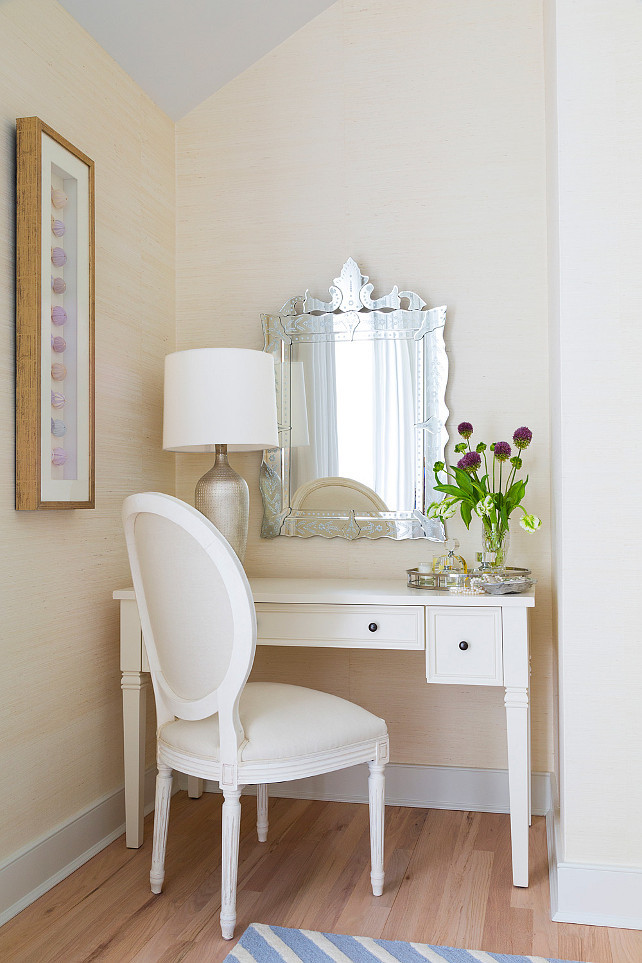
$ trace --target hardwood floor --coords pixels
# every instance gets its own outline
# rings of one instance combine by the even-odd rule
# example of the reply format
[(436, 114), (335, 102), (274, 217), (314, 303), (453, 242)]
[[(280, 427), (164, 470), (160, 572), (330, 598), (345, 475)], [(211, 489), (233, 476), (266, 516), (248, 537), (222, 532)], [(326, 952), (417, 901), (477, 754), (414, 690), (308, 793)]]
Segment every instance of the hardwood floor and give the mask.
[[(531, 883), (528, 889), (515, 889), (511, 883), (509, 817), (501, 815), (386, 807), (386, 885), (382, 898), (370, 896), (368, 818), (366, 805), (271, 799), (269, 843), (256, 842), (254, 798), (243, 799), (236, 937), (253, 921), (390, 939), (402, 939), (502, 952), (601, 963), (641, 963), (642, 932), (556, 923), (550, 921), (545, 823), (536, 817), (531, 832)], [(147, 817), (145, 845), (139, 850), (127, 850), (123, 836), (0, 929), (0, 960), (7, 963), (78, 963), (97, 960), (127, 963), (220, 963), (233, 944), (220, 938), (220, 796), (212, 793), (192, 801), (181, 791), (172, 800), (164, 893), (154, 897), (149, 889), (152, 818)]]

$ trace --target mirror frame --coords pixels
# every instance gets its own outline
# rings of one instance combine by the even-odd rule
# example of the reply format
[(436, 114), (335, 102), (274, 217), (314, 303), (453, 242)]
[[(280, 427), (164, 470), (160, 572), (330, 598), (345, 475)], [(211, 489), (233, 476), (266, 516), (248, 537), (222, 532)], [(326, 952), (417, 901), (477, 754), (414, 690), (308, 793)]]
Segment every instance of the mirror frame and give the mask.
[[(261, 315), (265, 350), (274, 358), (280, 447), (264, 450), (260, 475), (260, 487), (264, 509), (261, 536), (269, 539), (281, 535), (304, 537), (380, 538), (387, 537), (395, 539), (426, 538), (439, 542), (445, 539), (443, 522), (425, 517), (426, 506), (443, 496), (434, 491), (432, 465), (439, 460), (443, 461), (448, 435), (446, 428), (448, 413), (445, 400), (448, 364), (443, 335), (446, 317), (446, 305), (430, 309), (419, 295), (410, 291), (399, 291), (396, 284), (388, 295), (375, 300), (371, 297), (373, 286), (350, 257), (329, 289), (331, 300), (326, 302), (310, 297), (308, 291), (287, 301), (279, 313)], [(319, 511), (292, 509), (290, 486), (290, 440), (292, 428), (289, 372), (293, 345), (302, 342), (352, 341), (355, 337), (371, 339), (414, 339), (417, 343), (417, 369), (416, 428), (415, 487), (417, 509), (387, 512), (345, 510)], [(425, 411), (432, 412), (428, 420), (423, 420)]]

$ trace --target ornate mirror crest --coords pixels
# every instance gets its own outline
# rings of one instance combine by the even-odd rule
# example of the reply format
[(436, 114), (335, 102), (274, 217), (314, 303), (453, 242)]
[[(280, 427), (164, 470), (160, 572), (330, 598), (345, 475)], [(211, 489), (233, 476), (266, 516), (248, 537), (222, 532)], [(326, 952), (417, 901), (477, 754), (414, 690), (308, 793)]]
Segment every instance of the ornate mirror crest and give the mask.
[(419, 294), (394, 287), (387, 296), (372, 299), (374, 287), (350, 257), (329, 289), (329, 302), (306, 295), (291, 298), (276, 315), (262, 315), (266, 351), (274, 357), (280, 448), (265, 450), (260, 474), (264, 511), (262, 537), (284, 535), (359, 538), (445, 538), (442, 522), (425, 518), (425, 508), (433, 499), (433, 463), (443, 459), (447, 439), (445, 394), (448, 366), (443, 337), (447, 307), (429, 308)]

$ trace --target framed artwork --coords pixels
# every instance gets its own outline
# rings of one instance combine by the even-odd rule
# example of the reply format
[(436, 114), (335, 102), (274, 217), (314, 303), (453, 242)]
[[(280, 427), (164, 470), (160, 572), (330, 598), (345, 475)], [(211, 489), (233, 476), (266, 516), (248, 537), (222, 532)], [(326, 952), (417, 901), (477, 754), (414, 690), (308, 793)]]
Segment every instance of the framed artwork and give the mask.
[(21, 510), (94, 508), (94, 162), (37, 117), (17, 119), (17, 160), (16, 421), (16, 509)]

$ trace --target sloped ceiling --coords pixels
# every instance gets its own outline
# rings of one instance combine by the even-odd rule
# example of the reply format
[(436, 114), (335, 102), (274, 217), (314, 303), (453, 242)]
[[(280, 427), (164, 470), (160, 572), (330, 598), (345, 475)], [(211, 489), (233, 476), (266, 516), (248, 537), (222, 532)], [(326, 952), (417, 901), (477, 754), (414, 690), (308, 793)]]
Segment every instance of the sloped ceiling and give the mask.
[(333, 0), (58, 0), (61, 4), (167, 114), (176, 121), (263, 56), (332, 4)]

